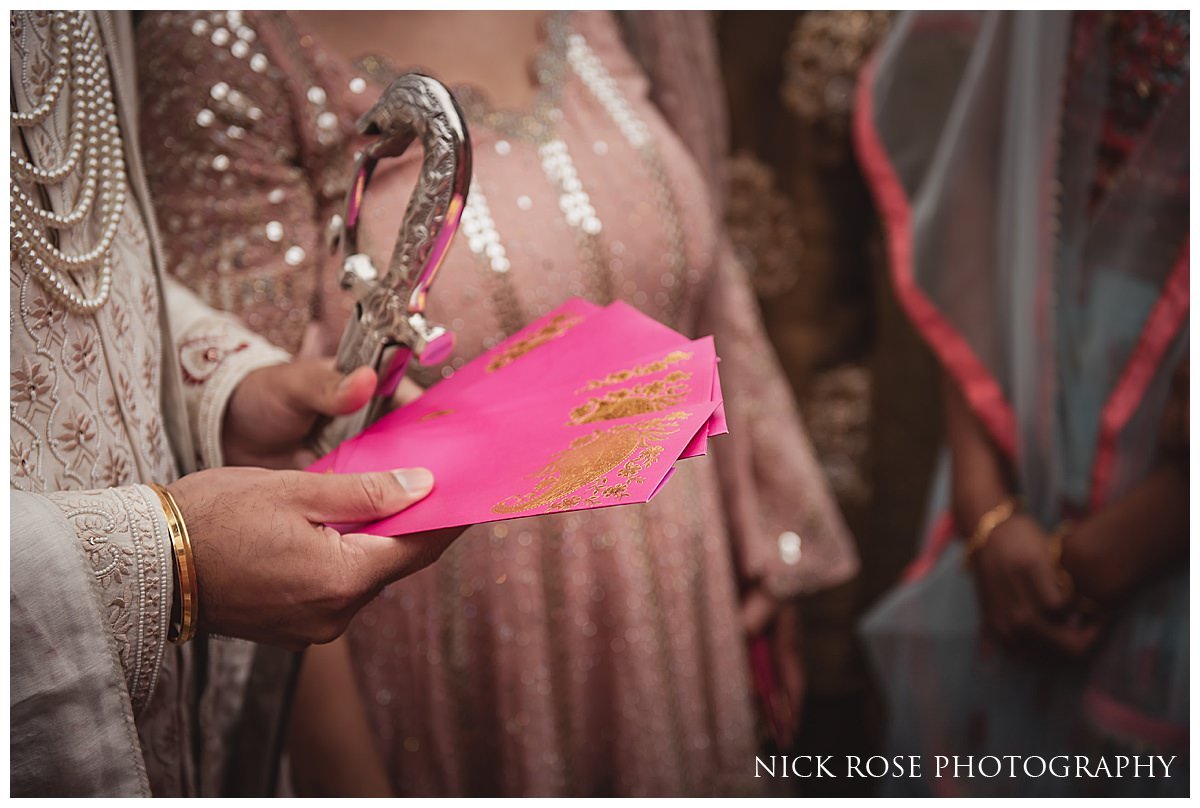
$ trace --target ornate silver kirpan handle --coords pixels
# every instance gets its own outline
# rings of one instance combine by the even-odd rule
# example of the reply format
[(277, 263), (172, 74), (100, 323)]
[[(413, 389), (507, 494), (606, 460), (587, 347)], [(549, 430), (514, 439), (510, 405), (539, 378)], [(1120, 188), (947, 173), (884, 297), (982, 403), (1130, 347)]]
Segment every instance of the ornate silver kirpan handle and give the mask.
[[(322, 453), (331, 450), (341, 439), (356, 434), (383, 414), (412, 357), (425, 366), (444, 362), (453, 351), (453, 333), (427, 322), (425, 313), (428, 292), (458, 228), (469, 188), (472, 169), (471, 147), (464, 116), (449, 91), (438, 80), (412, 72), (396, 79), (358, 124), (361, 133), (379, 135), (359, 156), (339, 238), (344, 258), (340, 285), (355, 297), (356, 309), (345, 329), (336, 358), (337, 368), (344, 373), (366, 364), (377, 369), (378, 386), (370, 403), (356, 414), (318, 425), (313, 444)], [(425, 151), (420, 176), (404, 216), (388, 269), (381, 273), (369, 255), (360, 251), (358, 232), (366, 189), (379, 159), (402, 155), (417, 137)]]

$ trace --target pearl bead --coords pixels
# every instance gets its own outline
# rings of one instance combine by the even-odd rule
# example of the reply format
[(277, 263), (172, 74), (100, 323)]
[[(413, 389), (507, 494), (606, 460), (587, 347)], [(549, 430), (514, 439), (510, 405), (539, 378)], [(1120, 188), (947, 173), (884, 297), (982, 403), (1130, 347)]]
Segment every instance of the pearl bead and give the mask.
[[(48, 169), (38, 167), (11, 152), (10, 196), (12, 201), (10, 229), (17, 252), (46, 289), (69, 309), (81, 313), (93, 312), (106, 302), (111, 288), (111, 262), (109, 253), (124, 211), (124, 171), (118, 124), (106, 73), (102, 71), (98, 43), (89, 18), (83, 13), (56, 12), (52, 19), (55, 42), (60, 45), (54, 73), (44, 97), (29, 113), (12, 113), (10, 119), (15, 126), (27, 126), (43, 118), (53, 107), (70, 74), (72, 81), (70, 119), (67, 154), (59, 165)], [(56, 184), (74, 171), (84, 150), (98, 159), (85, 161), (83, 182), (76, 207), (65, 215), (42, 209), (18, 186), (17, 177), (43, 185)], [(66, 254), (49, 241), (34, 219), (58, 230), (83, 222), (96, 196), (97, 174), (100, 178), (103, 230), (100, 240), (92, 249), (80, 254)], [(59, 272), (98, 268), (100, 272), (95, 296), (86, 297), (75, 292)]]

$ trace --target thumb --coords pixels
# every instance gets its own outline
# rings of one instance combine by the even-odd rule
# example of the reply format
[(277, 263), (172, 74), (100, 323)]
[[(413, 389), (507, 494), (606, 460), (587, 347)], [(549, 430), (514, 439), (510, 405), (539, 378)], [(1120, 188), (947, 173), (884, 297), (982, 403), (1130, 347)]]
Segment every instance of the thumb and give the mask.
[(369, 400), (375, 389), (376, 379), (374, 371), (365, 365), (345, 375), (338, 372), (332, 359), (302, 359), (294, 362), (284, 378), (285, 395), (294, 408), (304, 413), (331, 416), (344, 415), (358, 410)]
[(426, 468), (409, 468), (386, 472), (341, 475), (335, 474), (301, 473), (303, 482), (295, 493), (311, 522), (318, 523), (354, 523), (371, 522), (396, 514), (426, 497), (434, 487), (433, 474)]

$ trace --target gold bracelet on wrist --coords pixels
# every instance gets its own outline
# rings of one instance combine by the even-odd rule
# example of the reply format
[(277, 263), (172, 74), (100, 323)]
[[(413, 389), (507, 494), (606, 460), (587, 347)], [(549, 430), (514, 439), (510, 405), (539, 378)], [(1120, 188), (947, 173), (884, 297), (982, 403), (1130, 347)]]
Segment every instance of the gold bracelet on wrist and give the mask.
[(149, 485), (158, 495), (164, 511), (173, 548), (180, 602), (180, 623), (177, 631), (173, 629), (168, 635), (169, 640), (177, 644), (186, 643), (194, 637), (197, 628), (199, 603), (197, 578), (190, 538), (182, 515), (171, 493), (160, 484)]
[(967, 541), (963, 561), (964, 567), (969, 566), (973, 558), (987, 544), (995, 530), (1018, 512), (1019, 502), (1016, 497), (1010, 497), (987, 511), (981, 516)]

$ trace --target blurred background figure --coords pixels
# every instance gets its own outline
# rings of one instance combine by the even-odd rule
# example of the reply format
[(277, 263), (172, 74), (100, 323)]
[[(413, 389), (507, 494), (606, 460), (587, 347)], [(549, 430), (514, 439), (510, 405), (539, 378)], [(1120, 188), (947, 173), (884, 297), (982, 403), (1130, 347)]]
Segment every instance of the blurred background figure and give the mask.
[[(842, 584), (858, 570), (855, 549), (796, 414), (794, 400), (763, 330), (757, 305), (722, 224), (725, 109), (709, 15), (526, 12), (148, 14), (139, 27), (144, 141), (170, 267), (201, 295), (292, 352), (332, 354), (350, 309), (326, 246), (327, 225), (341, 211), (357, 145), (354, 123), (397, 74), (417, 67), (453, 87), (471, 123), (475, 174), (462, 229), (430, 300), (430, 315), (459, 335), (457, 358), (417, 378), (430, 384), (574, 295), (602, 303), (621, 298), (685, 334), (715, 334), (732, 435), (714, 442), (715, 461), (688, 462), (650, 506), (512, 521), (474, 529), (429, 572), (387, 591), (356, 620), (345, 642), (310, 651), (299, 684), (291, 754), (297, 788), (308, 794), (727, 794), (757, 791), (752, 762), (758, 743), (746, 649), (747, 636), (766, 633), (787, 699), (777, 705), (786, 723), (795, 725), (803, 690), (797, 596)], [(417, 154), (380, 166), (366, 207), (365, 238), (378, 256), (389, 251), (420, 163)]]
[(863, 80), (857, 113), (859, 153), (886, 223), (895, 285), (907, 311), (942, 363), (949, 455), (933, 503), (945, 512), (907, 580), (868, 616), (864, 629), (878, 673), (887, 686), (892, 753), (977, 755), (1178, 754), (1169, 779), (1074, 780), (1052, 777), (889, 781), (900, 788), (963, 794), (1186, 794), (1189, 733), (1187, 378), (1189, 263), (1189, 16), (1187, 12), (1055, 13), (902, 14)]
[[(858, 73), (890, 27), (890, 13), (861, 11), (723, 12), (716, 14), (722, 69), (730, 111), (733, 156), (728, 165), (729, 193), (726, 220), (740, 260), (749, 270), (771, 340), (802, 409), (823, 469), (856, 540), (862, 561), (861, 573), (846, 584), (806, 598), (802, 612), (807, 689), (795, 754), (868, 754), (882, 749), (881, 701), (854, 631), (860, 615), (895, 582), (915, 551), (940, 438), (940, 411), (935, 361), (900, 308), (890, 282), (875, 207), (854, 156), (851, 121)], [(806, 780), (802, 786), (806, 795), (872, 793), (873, 780)]]

